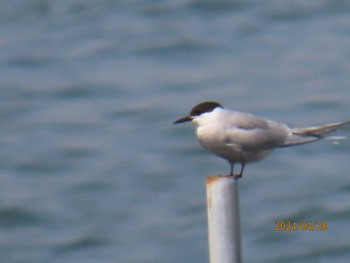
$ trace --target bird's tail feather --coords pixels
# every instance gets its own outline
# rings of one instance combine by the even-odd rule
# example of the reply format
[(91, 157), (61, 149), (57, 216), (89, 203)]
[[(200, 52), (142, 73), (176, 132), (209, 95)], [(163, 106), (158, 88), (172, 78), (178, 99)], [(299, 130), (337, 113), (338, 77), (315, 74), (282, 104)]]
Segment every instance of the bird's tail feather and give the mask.
[(292, 129), (291, 131), (291, 135), (287, 138), (286, 142), (280, 147), (286, 147), (290, 146), (299, 145), (316, 141), (322, 139), (326, 137), (333, 132), (337, 130), (342, 128), (347, 125), (350, 125), (350, 121), (346, 121), (348, 122), (336, 123), (330, 124), (319, 127), (312, 127), (300, 129)]

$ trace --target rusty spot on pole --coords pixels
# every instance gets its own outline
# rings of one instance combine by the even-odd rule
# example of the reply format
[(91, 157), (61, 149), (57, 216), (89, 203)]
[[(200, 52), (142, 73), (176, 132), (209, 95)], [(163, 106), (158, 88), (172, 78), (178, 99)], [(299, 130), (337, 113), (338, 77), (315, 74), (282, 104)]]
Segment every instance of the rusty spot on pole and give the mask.
[(221, 178), (230, 178), (234, 179), (231, 175), (227, 175), (221, 176), (223, 175), (219, 175), (217, 176), (210, 176), (206, 178), (206, 185), (209, 186), (214, 183)]
[(208, 186), (220, 179), (220, 176), (211, 176), (206, 178), (206, 183)]

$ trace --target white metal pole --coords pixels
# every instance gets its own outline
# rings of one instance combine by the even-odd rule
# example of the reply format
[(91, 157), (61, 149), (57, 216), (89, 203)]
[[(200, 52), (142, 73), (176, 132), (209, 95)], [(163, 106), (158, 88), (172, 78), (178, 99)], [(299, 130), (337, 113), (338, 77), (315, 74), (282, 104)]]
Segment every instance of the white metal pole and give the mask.
[(207, 178), (206, 182), (207, 194), (208, 229), (209, 239), (209, 249), (210, 263), (241, 263), (241, 246), (240, 223), (239, 194), (238, 179), (228, 176), (213, 176)]

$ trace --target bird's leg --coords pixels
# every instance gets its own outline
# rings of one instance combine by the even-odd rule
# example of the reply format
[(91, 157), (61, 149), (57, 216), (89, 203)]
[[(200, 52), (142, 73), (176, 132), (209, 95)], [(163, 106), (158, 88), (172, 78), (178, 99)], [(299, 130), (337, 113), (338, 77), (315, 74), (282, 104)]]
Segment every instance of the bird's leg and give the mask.
[(234, 162), (230, 162), (230, 176), (234, 177), (235, 176), (234, 173)]
[(234, 175), (235, 178), (241, 178), (242, 177), (244, 168), (246, 163), (244, 162), (242, 162), (241, 165), (241, 170), (239, 174), (238, 175)]

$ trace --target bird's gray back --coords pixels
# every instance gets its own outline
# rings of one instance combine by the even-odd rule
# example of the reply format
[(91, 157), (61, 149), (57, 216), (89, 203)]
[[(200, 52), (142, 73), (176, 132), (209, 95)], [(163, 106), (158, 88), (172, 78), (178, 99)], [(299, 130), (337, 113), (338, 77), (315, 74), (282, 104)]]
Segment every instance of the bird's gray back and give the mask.
[(279, 123), (260, 118), (251, 114), (239, 112), (225, 111), (226, 117), (223, 117), (227, 120), (224, 124), (224, 128), (226, 136), (225, 140), (227, 144), (232, 144), (238, 146), (242, 150), (256, 152), (267, 150), (283, 145), (289, 134), (289, 129), (286, 125)]

